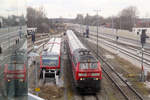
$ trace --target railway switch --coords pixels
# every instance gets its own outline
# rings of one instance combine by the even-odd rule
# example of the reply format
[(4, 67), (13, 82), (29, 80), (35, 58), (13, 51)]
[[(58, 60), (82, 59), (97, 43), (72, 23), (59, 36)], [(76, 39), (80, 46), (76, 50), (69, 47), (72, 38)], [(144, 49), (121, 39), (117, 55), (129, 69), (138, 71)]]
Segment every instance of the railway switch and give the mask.
[(2, 52), (2, 47), (0, 45), (0, 55)]

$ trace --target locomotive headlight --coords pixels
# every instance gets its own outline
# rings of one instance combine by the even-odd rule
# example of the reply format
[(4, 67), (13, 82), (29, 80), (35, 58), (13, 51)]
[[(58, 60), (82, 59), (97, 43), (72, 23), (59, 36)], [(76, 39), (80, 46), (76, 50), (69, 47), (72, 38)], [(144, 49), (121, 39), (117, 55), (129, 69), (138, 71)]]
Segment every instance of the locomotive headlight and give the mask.
[(82, 76), (87, 76), (87, 73), (80, 73), (77, 75)]
[(23, 79), (19, 79), (20, 83), (21, 82), (25, 81)]
[(99, 80), (97, 77), (95, 80)]
[(91, 76), (99, 76), (101, 74), (99, 73), (92, 73)]
[(10, 82), (9, 78), (8, 81), (9, 82)]
[(85, 80), (85, 78), (80, 78), (80, 80)]

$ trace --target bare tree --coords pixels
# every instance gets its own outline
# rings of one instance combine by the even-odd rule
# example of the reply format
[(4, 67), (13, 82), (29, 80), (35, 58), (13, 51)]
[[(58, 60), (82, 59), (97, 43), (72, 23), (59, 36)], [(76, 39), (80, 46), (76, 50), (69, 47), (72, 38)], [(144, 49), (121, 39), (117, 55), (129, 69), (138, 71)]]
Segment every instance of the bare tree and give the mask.
[(37, 27), (37, 31), (40, 32), (49, 32), (49, 28), (50, 24), (49, 26), (49, 21), (45, 14), (44, 9), (43, 8), (39, 8), (39, 10), (36, 10), (30, 7), (28, 8), (27, 9), (27, 20), (28, 18), (27, 22), (27, 26), (30, 27)]
[(83, 24), (83, 20), (84, 18), (82, 14), (77, 14), (77, 17), (75, 18), (75, 22), (81, 24)]
[[(113, 28), (120, 29), (130, 30), (131, 31), (133, 27), (134, 27), (137, 22), (138, 16), (138, 11), (136, 7), (132, 6), (128, 7), (124, 9), (120, 12), (119, 13), (117, 16), (113, 16)], [(98, 15), (92, 16), (91, 17), (88, 13), (84, 18), (81, 14), (78, 14), (75, 20), (75, 23), (80, 23), (80, 24), (89, 25), (96, 26), (98, 22), (100, 24), (98, 25), (103, 25), (107, 27), (110, 27), (111, 29), (112, 25), (112, 17), (104, 18), (101, 16), (96, 16)], [(81, 18), (83, 21), (81, 24)]]
[(136, 7), (132, 6), (131, 6), (129, 7), (128, 7), (122, 10), (119, 14), (119, 20), (118, 18), (119, 22), (119, 28), (129, 30), (131, 31), (134, 26), (136, 22), (136, 20), (138, 17), (138, 11)]

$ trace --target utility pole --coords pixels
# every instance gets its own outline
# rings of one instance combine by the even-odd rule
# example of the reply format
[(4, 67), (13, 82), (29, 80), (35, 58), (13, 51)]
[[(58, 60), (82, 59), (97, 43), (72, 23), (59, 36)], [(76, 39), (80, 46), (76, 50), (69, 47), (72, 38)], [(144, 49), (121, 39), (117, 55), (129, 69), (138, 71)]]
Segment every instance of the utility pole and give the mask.
[(112, 28), (114, 32), (114, 26), (113, 15), (112, 17)]
[(142, 52), (141, 61), (141, 81), (144, 82), (145, 80), (145, 74), (144, 76), (145, 72), (144, 74), (144, 68), (143, 63), (144, 65), (143, 59), (144, 45), (146, 42), (146, 38), (150, 38), (146, 35), (146, 30), (143, 29), (142, 32), (141, 37), (141, 41), (142, 49), (141, 47)]
[(97, 59), (98, 57), (98, 31), (99, 23), (98, 16), (99, 14), (98, 13), (102, 10), (93, 10), (96, 11), (97, 15)]
[[(36, 71), (35, 69), (36, 79), (36, 88), (38, 88), (38, 77), (37, 79), (38, 75), (37, 72), (38, 70), (37, 69), (38, 65), (36, 61), (34, 68), (35, 66)], [(37, 91), (36, 93), (37, 97), (39, 93)]]
[(80, 17), (80, 35), (82, 32), (81, 33), (82, 28), (82, 19), (84, 19)]
[(121, 17), (120, 15), (120, 23), (119, 27), (120, 25), (120, 31), (122, 27)]
[(114, 27), (114, 20), (112, 15), (112, 26), (113, 34), (117, 33), (114, 31), (116, 31)]

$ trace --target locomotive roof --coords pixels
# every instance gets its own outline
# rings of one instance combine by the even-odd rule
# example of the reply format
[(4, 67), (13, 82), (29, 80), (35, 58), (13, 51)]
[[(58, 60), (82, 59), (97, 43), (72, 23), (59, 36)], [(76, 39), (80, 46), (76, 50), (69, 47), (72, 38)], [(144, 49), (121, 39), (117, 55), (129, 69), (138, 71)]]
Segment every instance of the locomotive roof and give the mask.
[(89, 50), (83, 50), (79, 49), (75, 51), (74, 54), (74, 55), (79, 62), (89, 62), (87, 61), (93, 62), (97, 62), (97, 60), (92, 54)]
[(69, 30), (65, 33), (67, 33), (68, 40), (70, 48), (73, 54), (76, 50), (80, 50), (78, 49), (83, 50), (87, 50), (87, 49), (81, 42), (77, 37), (72, 30)]
[(46, 47), (44, 49), (47, 51), (43, 52), (43, 55), (59, 55), (60, 53), (60, 52), (61, 38), (51, 38), (46, 45)]
[(97, 62), (96, 58), (92, 55), (90, 51), (85, 47), (74, 33), (72, 30), (69, 30), (65, 33), (67, 33), (68, 41), (71, 51), (78, 61), (83, 62), (88, 62), (90, 59), (90, 62)]

